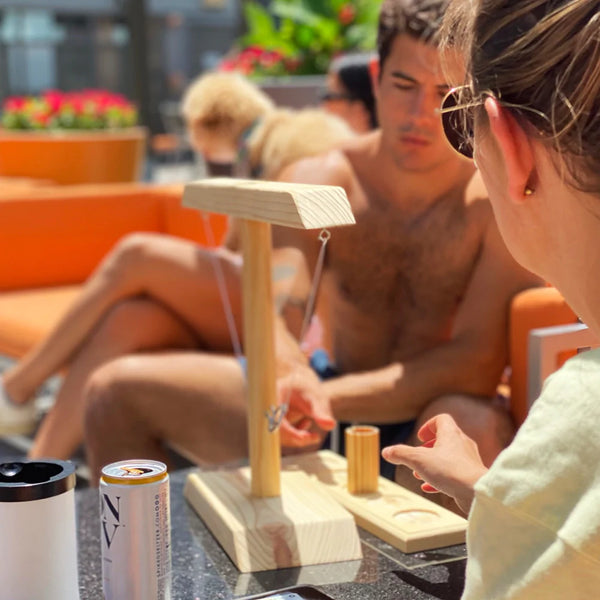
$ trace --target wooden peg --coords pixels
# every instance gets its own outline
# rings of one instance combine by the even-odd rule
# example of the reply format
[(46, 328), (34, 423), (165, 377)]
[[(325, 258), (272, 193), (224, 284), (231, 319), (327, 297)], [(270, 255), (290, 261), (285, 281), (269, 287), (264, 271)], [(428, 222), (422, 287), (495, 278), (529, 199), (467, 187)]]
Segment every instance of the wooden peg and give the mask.
[(380, 444), (379, 439), (379, 429), (374, 426), (358, 425), (346, 428), (345, 435), (346, 454), (348, 463), (347, 481), (348, 491), (352, 494), (374, 493), (378, 490)]

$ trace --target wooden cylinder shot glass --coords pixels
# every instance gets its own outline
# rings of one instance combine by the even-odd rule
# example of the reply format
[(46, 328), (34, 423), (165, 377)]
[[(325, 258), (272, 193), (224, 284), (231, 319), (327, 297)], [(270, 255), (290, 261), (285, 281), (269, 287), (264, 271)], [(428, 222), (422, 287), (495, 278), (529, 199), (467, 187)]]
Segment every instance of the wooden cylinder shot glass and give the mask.
[(358, 494), (373, 493), (377, 491), (378, 487), (379, 467), (380, 463), (379, 456), (380, 452), (379, 443), (379, 430), (376, 426), (357, 425), (345, 428), (345, 440), (347, 464), (347, 479), (348, 491), (352, 494)]

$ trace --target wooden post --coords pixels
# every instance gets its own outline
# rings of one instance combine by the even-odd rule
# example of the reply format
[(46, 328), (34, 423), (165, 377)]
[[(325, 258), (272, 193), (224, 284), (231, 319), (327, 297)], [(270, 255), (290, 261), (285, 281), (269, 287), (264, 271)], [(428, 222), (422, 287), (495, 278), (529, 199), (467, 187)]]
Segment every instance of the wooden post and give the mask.
[(277, 403), (275, 379), (275, 349), (273, 319), (273, 303), (271, 285), (271, 227), (269, 223), (247, 220), (243, 220), (242, 239), (244, 261), (243, 272), (244, 348), (247, 363), (249, 457), (251, 470), (251, 491), (253, 496), (260, 498), (280, 495), (280, 443), (279, 428), (269, 433), (267, 414)]
[(348, 491), (352, 494), (374, 493), (378, 490), (379, 468), (379, 429), (374, 426), (357, 425), (345, 428), (345, 437), (346, 452), (348, 463), (347, 478)]

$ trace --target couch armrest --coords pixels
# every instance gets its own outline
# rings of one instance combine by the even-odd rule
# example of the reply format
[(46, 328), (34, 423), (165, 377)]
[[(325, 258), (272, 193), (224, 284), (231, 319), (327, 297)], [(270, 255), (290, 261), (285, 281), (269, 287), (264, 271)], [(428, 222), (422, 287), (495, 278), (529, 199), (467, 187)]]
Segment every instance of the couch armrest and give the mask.
[(509, 348), (511, 371), (510, 385), (511, 391), (511, 411), (516, 424), (520, 425), (528, 414), (528, 346), (530, 330), (545, 327), (568, 324), (577, 322), (577, 316), (556, 288), (552, 287), (541, 287), (526, 290), (516, 295), (511, 303)]
[(49, 187), (0, 196), (0, 258), (2, 265), (0, 272), (0, 290), (5, 290), (79, 283), (86, 279), (103, 257), (123, 235), (135, 231), (164, 231), (164, 218), (162, 212), (160, 190), (153, 186), (141, 184), (105, 184), (90, 186)]

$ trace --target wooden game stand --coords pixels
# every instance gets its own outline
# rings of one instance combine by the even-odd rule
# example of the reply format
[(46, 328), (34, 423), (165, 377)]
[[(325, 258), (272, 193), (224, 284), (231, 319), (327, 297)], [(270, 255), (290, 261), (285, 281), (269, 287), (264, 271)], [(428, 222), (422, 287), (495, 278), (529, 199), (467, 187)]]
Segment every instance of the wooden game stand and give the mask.
[(265, 415), (276, 404), (273, 311), (271, 298), (270, 223), (305, 228), (319, 228), (352, 223), (353, 218), (342, 188), (221, 179), (213, 179), (188, 184), (184, 196), (184, 205), (212, 212), (221, 212), (243, 219), (244, 270), (243, 275), (245, 348), (248, 365), (249, 448), (250, 467), (231, 471), (197, 472), (189, 476), (183, 493), (216, 537), (240, 571), (245, 572), (357, 559), (361, 556), (360, 545), (350, 511), (360, 526), (405, 552), (415, 552), (464, 542), (467, 520), (378, 475), (378, 443), (356, 452), (361, 472), (371, 480), (373, 488), (362, 492), (349, 481), (347, 460), (329, 450), (285, 459), (282, 473), (278, 431), (269, 432)]
[(278, 404), (276, 396), (273, 306), (271, 287), (271, 224), (308, 229), (329, 227), (355, 223), (344, 189), (331, 186), (316, 186), (228, 179), (209, 179), (187, 184), (183, 199), (184, 206), (233, 216), (242, 220), (244, 340), (247, 369), (249, 447), (250, 468), (194, 473), (189, 476), (183, 493), (241, 572), (246, 572), (358, 559), (362, 556), (360, 542), (353, 517), (317, 484), (301, 471), (281, 473), (279, 429), (270, 430), (267, 416)]

